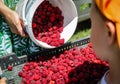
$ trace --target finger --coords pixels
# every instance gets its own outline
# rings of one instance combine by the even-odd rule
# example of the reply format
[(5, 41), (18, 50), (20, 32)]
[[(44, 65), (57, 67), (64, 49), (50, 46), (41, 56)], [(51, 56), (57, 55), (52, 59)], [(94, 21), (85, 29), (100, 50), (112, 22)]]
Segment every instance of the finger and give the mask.
[[(19, 33), (17, 28), (14, 29), (11, 29), (11, 32), (15, 34), (21, 35), (22, 36), (20, 33), (20, 31)], [(24, 37), (28, 37), (28, 35), (26, 33)]]
[(6, 84), (6, 80), (8, 80), (4, 77), (0, 80), (0, 84)]
[(20, 23), (23, 27), (24, 23), (23, 20), (20, 18)]
[(24, 32), (22, 27), (21, 24), (17, 26), (18, 33), (22, 36), (24, 37), (25, 36), (25, 32)]
[(25, 35), (25, 37), (28, 37), (28, 35), (25, 28), (26, 28), (26, 26), (21, 18), (20, 19), (20, 23), (22, 27), (23, 31)]
[(15, 34), (19, 34), (17, 29), (12, 27), (10, 27), (11, 32)]

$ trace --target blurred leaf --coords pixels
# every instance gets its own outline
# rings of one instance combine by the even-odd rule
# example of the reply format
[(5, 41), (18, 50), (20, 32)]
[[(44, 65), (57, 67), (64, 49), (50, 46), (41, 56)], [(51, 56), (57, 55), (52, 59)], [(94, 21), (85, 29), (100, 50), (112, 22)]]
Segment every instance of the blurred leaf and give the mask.
[(91, 29), (84, 29), (86, 30), (81, 30), (81, 31), (74, 34), (69, 40), (70, 41), (74, 41), (78, 39), (83, 38), (87, 36), (90, 36)]
[(13, 11), (15, 9), (16, 5), (19, 0), (4, 0), (5, 5), (12, 9)]
[(12, 3), (12, 0), (4, 0), (5, 6), (6, 4), (9, 8)]
[(80, 11), (82, 11), (89, 7), (90, 4), (89, 3), (85, 3), (80, 6)]

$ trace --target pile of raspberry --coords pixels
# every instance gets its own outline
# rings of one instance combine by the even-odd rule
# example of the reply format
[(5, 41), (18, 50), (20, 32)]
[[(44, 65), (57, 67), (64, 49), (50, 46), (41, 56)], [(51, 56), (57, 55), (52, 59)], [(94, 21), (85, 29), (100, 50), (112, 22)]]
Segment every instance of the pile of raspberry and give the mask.
[(107, 62), (103, 61), (97, 57), (95, 53), (92, 48), (91, 44), (88, 44), (86, 47), (82, 48), (75, 47), (69, 50), (66, 50), (62, 53), (56, 56), (52, 56), (52, 58), (46, 57), (42, 57), (41, 55), (37, 61), (35, 61), (29, 62), (24, 65), (22, 69), (18, 74), (22, 79), (21, 82), (21, 84), (97, 84), (97, 83), (101, 78), (105, 72), (109, 69), (109, 66)]
[(32, 27), (33, 33), (36, 39), (40, 41), (44, 42), (51, 46), (55, 46), (57, 47), (62, 45), (63, 43), (64, 45), (64, 38), (61, 38), (60, 34), (63, 32), (63, 28), (64, 18), (62, 14), (62, 11), (58, 8), (60, 7), (55, 6), (57, 7), (52, 6), (52, 5), (49, 1), (45, 0), (38, 6), (38, 7), (35, 12), (33, 18), (32, 23)]

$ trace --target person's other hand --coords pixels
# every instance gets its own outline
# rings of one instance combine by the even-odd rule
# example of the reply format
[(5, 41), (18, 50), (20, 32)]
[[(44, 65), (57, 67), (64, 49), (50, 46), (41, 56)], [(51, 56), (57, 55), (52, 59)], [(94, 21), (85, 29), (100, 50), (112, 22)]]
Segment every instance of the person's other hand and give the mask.
[(8, 80), (4, 77), (0, 79), (0, 84), (6, 84), (6, 80)]

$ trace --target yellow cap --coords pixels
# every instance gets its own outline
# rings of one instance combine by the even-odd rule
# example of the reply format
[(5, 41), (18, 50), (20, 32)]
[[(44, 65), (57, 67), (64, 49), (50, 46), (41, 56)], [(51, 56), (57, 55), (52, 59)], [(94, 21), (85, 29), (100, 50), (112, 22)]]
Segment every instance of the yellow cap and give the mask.
[(118, 39), (119, 48), (120, 46), (120, 0), (95, 0), (95, 2), (97, 6), (100, 10), (103, 15), (108, 19), (114, 22), (116, 27), (117, 41)]

